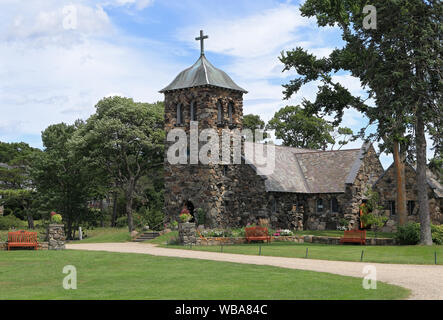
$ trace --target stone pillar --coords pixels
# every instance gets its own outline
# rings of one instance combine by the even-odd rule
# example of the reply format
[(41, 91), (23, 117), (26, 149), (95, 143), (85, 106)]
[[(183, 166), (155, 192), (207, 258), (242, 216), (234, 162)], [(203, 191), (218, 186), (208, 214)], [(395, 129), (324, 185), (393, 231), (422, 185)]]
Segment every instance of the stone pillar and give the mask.
[(62, 224), (50, 224), (48, 227), (47, 231), (48, 241), (48, 249), (51, 250), (61, 250), (65, 249), (65, 241), (66, 239), (64, 231), (64, 225)]
[(179, 223), (179, 240), (180, 244), (187, 245), (192, 244), (196, 244), (196, 224), (194, 223)]

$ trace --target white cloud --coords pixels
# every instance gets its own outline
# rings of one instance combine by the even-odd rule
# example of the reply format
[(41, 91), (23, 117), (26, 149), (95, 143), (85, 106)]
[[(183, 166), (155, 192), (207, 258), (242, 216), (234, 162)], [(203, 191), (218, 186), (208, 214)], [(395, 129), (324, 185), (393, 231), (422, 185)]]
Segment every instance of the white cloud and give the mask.
[[(162, 51), (163, 47), (148, 41), (120, 35), (115, 29), (106, 13), (99, 7), (77, 4), (78, 28), (66, 31), (63, 27), (63, 9), (65, 2), (40, 7), (31, 5), (17, 13), (13, 10), (9, 10), (11, 18), (8, 23), (11, 27), (0, 32), (0, 140), (40, 134), (48, 125), (61, 122), (71, 123), (78, 118), (86, 118), (94, 112), (94, 106), (99, 99), (112, 93), (116, 93), (133, 98), (137, 101), (147, 101), (151, 102), (164, 99), (158, 91), (170, 81), (182, 67), (171, 61)], [(140, 47), (149, 47), (141, 51)]]

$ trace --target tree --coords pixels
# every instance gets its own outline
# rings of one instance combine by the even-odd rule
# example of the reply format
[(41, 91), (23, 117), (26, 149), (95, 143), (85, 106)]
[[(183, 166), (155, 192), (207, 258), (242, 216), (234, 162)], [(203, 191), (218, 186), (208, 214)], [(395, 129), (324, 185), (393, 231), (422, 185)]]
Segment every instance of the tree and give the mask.
[[(261, 119), (259, 115), (249, 114), (248, 114), (243, 117), (243, 129), (248, 129), (252, 131), (253, 135), (253, 141), (256, 142), (260, 142), (265, 139), (269, 138), (269, 136), (265, 129), (265, 122)], [(263, 132), (263, 139), (259, 139), (259, 137), (256, 137), (255, 134), (256, 130), (264, 131)]]
[[(274, 117), (269, 122), (266, 128), (275, 130), (276, 137), (283, 140), (283, 145), (301, 148), (316, 149), (326, 150), (329, 144), (333, 146), (336, 144), (336, 138), (340, 136), (345, 136), (352, 132), (352, 130), (348, 128), (338, 128), (338, 133), (333, 136), (334, 130), (333, 126), (327, 121), (321, 118), (314, 116), (304, 109), (299, 106), (286, 106), (275, 113)], [(348, 142), (344, 139), (338, 142), (342, 146)]]
[(35, 158), (31, 172), (32, 178), (41, 197), (43, 197), (48, 211), (54, 210), (62, 215), (64, 221), (67, 226), (67, 235), (68, 239), (72, 239), (73, 235), (73, 228), (75, 224), (79, 224), (88, 212), (87, 203), (91, 194), (94, 172), (90, 170), (82, 159), (71, 152), (70, 140), (74, 134), (84, 124), (78, 120), (74, 125), (68, 125), (63, 123), (52, 125), (42, 132), (42, 139), (45, 150)]
[(0, 204), (9, 206), (23, 211), (28, 223), (28, 229), (34, 229), (34, 214), (36, 210), (32, 205), (36, 198), (36, 193), (34, 189), (33, 181), (30, 177), (30, 170), (33, 159), (41, 150), (31, 147), (25, 143), (6, 143), (0, 142), (0, 162), (8, 165), (0, 167), (0, 196)]
[(157, 168), (163, 164), (163, 155), (165, 134), (164, 133), (164, 108), (161, 102), (151, 104), (134, 102), (131, 98), (109, 97), (99, 101), (96, 106), (96, 111), (86, 122), (85, 126), (79, 129), (72, 141), (72, 146), (76, 153), (82, 156), (89, 165), (105, 169), (114, 183), (115, 187), (121, 188), (125, 195), (126, 201), (126, 212), (129, 231), (133, 231), (134, 227), (132, 211), (134, 197), (137, 186), (141, 177), (147, 174), (150, 169)]
[[(315, 102), (305, 102), (305, 106), (315, 111), (321, 110), (327, 114), (335, 114), (335, 121), (340, 122), (345, 109), (353, 107), (367, 115), (369, 119), (369, 124), (377, 124), (377, 132), (368, 136), (378, 140), (386, 138), (393, 142), (403, 142), (407, 134), (413, 133), (417, 162), (417, 179), (419, 210), (421, 226), (421, 244), (432, 244), (430, 225), (429, 207), (426, 190), (426, 150), (425, 129), (431, 125), (441, 121), (441, 48), (439, 37), (441, 30), (442, 5), (440, 1), (404, 0), (392, 1), (376, 0), (371, 3), (377, 10), (377, 28), (365, 28), (364, 0), (344, 0), (331, 3), (325, 0), (306, 0), (301, 9), (302, 15), (310, 17), (315, 16), (320, 27), (336, 25), (340, 27), (345, 44), (343, 48), (334, 50), (328, 58), (317, 59), (300, 48), (282, 55), (281, 59), (287, 71), (293, 66), (301, 77), (284, 86), (287, 99), (303, 85), (308, 82), (321, 79), (322, 83)], [(352, 75), (359, 78), (363, 86), (368, 88), (368, 98), (374, 98), (376, 106), (369, 106), (360, 97), (354, 97), (341, 85), (333, 82), (330, 74), (341, 69), (351, 71)]]

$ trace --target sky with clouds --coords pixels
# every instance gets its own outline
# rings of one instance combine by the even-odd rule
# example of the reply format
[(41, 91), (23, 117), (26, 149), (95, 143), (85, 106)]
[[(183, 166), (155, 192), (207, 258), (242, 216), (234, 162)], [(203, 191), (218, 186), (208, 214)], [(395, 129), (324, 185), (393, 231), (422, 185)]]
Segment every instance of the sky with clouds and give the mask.
[[(42, 149), (41, 133), (48, 125), (61, 122), (72, 123), (77, 119), (86, 119), (95, 111), (94, 106), (103, 96), (118, 95), (130, 97), (137, 101), (152, 102), (164, 99), (158, 91), (170, 83), (179, 72), (193, 64), (199, 58), (199, 43), (194, 39), (202, 28), (209, 37), (205, 42), (206, 57), (212, 64), (228, 73), (237, 84), (249, 91), (244, 97), (244, 114), (257, 113), (267, 122), (282, 106), (301, 103), (302, 99), (314, 100), (317, 88), (315, 83), (304, 86), (290, 101), (282, 100), (282, 85), (295, 76), (294, 72), (282, 72), (283, 67), (278, 58), (281, 51), (301, 46), (318, 56), (326, 56), (336, 47), (343, 46), (339, 30), (330, 27), (318, 29), (315, 19), (302, 18), (299, 11), (300, 1), (249, 0), (72, 0), (0, 0), (0, 141), (12, 142), (23, 141)], [(365, 95), (358, 80), (343, 71), (334, 77), (354, 94)], [(356, 131), (366, 124), (364, 117), (356, 111), (345, 112), (344, 125)], [(381, 155), (381, 161), (386, 168), (392, 161), (391, 156)], [(360, 140), (346, 146), (346, 148), (360, 147)]]

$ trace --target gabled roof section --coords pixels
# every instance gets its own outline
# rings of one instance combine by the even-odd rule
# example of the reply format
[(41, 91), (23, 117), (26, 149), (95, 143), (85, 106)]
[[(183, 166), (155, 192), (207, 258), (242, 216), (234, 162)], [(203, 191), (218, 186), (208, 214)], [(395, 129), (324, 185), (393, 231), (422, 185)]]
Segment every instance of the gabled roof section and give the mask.
[[(427, 183), (436, 195), (439, 198), (443, 198), (443, 187), (438, 180), (438, 178), (433, 174), (431, 170), (427, 169), (426, 172)], [(392, 163), (383, 173), (377, 180), (373, 185), (375, 187), (378, 183), (378, 182), (382, 180), (389, 170), (393, 170), (394, 163)], [(409, 167), (416, 173), (416, 168), (415, 166), (410, 164), (411, 163), (407, 163), (405, 164)]]
[(223, 71), (213, 66), (206, 58), (203, 53), (198, 60), (191, 67), (186, 69), (180, 73), (178, 75), (168, 86), (158, 92), (163, 93), (169, 91), (202, 86), (213, 86), (247, 93), (247, 91), (239, 86)]
[[(331, 151), (323, 151), (279, 146), (275, 146), (275, 168), (272, 174), (265, 176), (265, 182), (266, 190), (271, 192), (312, 193), (341, 193), (345, 192), (346, 181), (353, 176), (355, 169), (358, 173), (362, 162), (362, 155), (366, 154), (362, 150), (364, 146), (360, 149), (355, 149)], [(260, 173), (259, 166), (252, 159), (248, 159), (258, 174)]]

